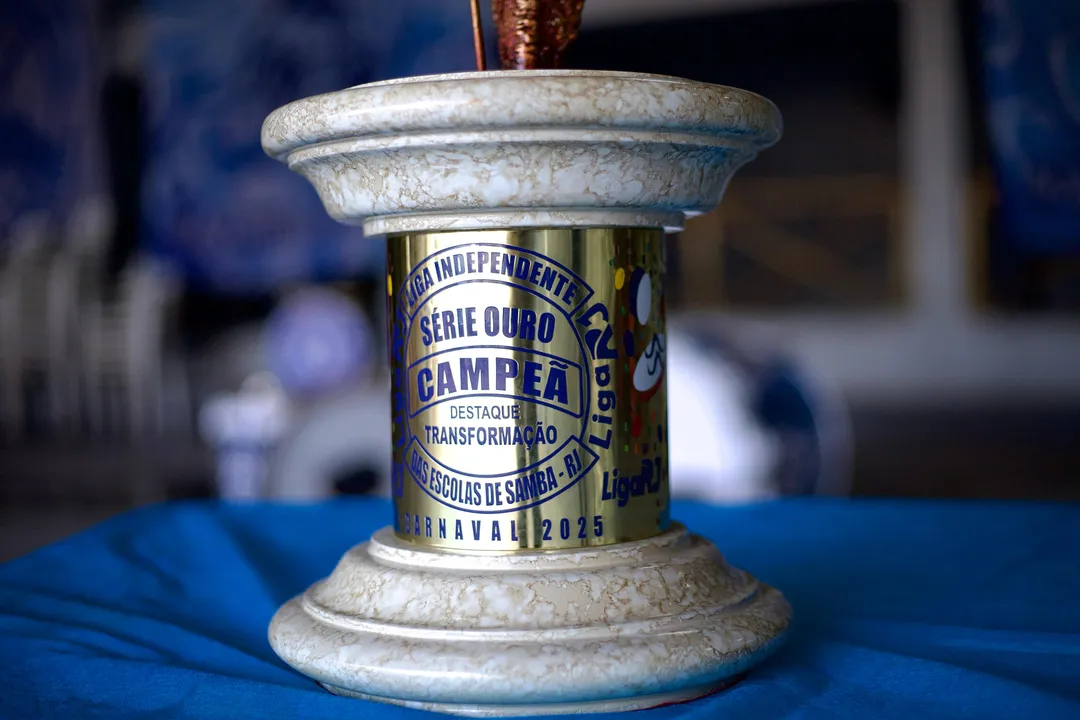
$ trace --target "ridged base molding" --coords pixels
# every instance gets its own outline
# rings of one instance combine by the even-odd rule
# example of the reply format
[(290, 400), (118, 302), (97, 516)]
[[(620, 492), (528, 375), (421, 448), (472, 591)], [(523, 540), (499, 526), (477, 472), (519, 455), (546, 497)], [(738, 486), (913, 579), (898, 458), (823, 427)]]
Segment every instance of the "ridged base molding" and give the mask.
[(776, 590), (729, 566), (713, 544), (678, 527), (654, 539), (590, 549), (537, 553), (466, 555), (420, 549), (396, 538), (388, 527), (346, 553), (331, 576), (282, 606), (268, 631), (272, 647), (288, 664), (338, 694), (472, 717), (584, 713), (639, 709), (689, 700), (721, 689), (772, 652), (782, 639), (792, 615), (788, 603)]
[(586, 714), (633, 711), (689, 702), (718, 692), (737, 682), (737, 678), (702, 688), (690, 688), (674, 692), (617, 699), (582, 702), (552, 703), (541, 705), (494, 705), (455, 703), (435, 703), (401, 700), (357, 693), (327, 685), (322, 686), (331, 692), (343, 696), (388, 703), (410, 708), (467, 717), (514, 717), (544, 715)]

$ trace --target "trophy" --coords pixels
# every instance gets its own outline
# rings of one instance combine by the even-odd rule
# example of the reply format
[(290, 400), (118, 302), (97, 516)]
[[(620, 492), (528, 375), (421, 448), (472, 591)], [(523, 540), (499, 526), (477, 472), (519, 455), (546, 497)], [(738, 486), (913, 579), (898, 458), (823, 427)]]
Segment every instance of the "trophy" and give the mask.
[(638, 709), (694, 699), (726, 687), (777, 648), (789, 624), (791, 608), (779, 592), (728, 564), (717, 549), (670, 517), (667, 453), (665, 233), (680, 229), (686, 218), (715, 208), (733, 172), (780, 137), (781, 117), (770, 101), (749, 92), (659, 75), (553, 69), (577, 28), (581, 0), (496, 2), (501, 57), (507, 69), (382, 81), (293, 102), (273, 112), (263, 125), (265, 151), (311, 181), (332, 217), (387, 238), (387, 320), (391, 390), (393, 523), (345, 554), (331, 575), (284, 605), (271, 621), (269, 640), (281, 659), (334, 693), (463, 716), (510, 716)]

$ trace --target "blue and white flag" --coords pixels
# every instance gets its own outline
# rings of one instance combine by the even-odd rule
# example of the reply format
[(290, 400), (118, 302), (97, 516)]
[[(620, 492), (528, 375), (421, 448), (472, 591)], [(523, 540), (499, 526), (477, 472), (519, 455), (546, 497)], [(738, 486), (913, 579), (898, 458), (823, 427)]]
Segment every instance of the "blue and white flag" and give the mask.
[(1001, 202), (999, 219), (1006, 240), (1018, 248), (1037, 255), (1080, 251), (1080, 0), (982, 0), (981, 49), (993, 159)]
[(145, 6), (148, 54), (146, 83), (149, 115), (148, 165), (144, 193), (144, 234), (153, 250), (176, 261), (191, 284), (218, 292), (249, 293), (265, 291), (290, 280), (323, 280), (383, 274), (384, 243), (363, 238), (361, 230), (331, 221), (308, 183), (265, 155), (260, 146), (260, 123), (273, 108), (303, 97), (387, 78), (474, 69), (469, 3), (443, 0), (234, 0), (147, 0)]

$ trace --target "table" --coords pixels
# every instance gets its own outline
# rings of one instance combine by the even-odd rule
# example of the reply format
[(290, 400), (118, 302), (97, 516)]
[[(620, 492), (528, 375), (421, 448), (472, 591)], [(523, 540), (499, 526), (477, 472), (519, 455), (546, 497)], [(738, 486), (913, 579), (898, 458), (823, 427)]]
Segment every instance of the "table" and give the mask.
[[(788, 645), (731, 690), (697, 702), (647, 711), (641, 720), (680, 718), (1080, 718), (1080, 504), (812, 499), (789, 499), (731, 509), (676, 502), (673, 515), (716, 542), (733, 562), (783, 590), (794, 606), (795, 618)], [(330, 572), (342, 552), (388, 520), (390, 504), (378, 499), (349, 499), (308, 506), (185, 503), (154, 506), (117, 517), (87, 531), (0, 566), (0, 718), (110, 718), (426, 718), (429, 714), (332, 696), (279, 662), (266, 642), (266, 625), (279, 604)]]

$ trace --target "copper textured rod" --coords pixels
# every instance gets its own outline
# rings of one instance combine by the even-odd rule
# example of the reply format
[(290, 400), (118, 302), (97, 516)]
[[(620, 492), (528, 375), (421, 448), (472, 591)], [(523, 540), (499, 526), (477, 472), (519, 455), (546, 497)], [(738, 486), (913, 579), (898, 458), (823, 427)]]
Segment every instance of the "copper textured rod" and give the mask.
[(486, 71), (486, 61), (482, 27), (481, 22), (479, 0), (471, 0), (471, 6), (472, 22), (474, 46), (477, 68), (478, 71)]

